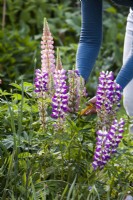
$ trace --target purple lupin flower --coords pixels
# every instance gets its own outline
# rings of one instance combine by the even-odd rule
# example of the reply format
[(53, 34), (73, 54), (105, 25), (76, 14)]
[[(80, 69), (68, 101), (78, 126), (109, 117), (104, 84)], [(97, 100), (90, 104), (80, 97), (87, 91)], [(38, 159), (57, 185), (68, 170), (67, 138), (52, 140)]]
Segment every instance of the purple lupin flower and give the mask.
[(48, 23), (45, 17), (44, 21), (43, 34), (41, 44), (41, 61), (42, 65), (41, 67), (43, 71), (47, 71), (49, 74), (55, 70), (55, 58), (54, 53), (55, 55), (54, 48), (53, 43), (54, 45), (54, 43), (52, 35), (50, 31)]
[(103, 130), (98, 130), (97, 133), (97, 140), (96, 147), (94, 155), (94, 160), (92, 164), (92, 165), (95, 171), (98, 167), (101, 169), (102, 169), (111, 157), (112, 155), (113, 154), (117, 152), (117, 148), (123, 136), (122, 135), (123, 131), (124, 133), (124, 124), (125, 124), (123, 119), (121, 118), (119, 122), (117, 121), (119, 120), (114, 120), (108, 132), (106, 129), (106, 127), (103, 128)]
[(38, 105), (39, 111), (40, 121), (43, 128), (46, 126), (46, 122), (47, 110), (47, 103), (46, 105), (45, 101), (47, 97), (48, 85), (48, 73), (46, 72), (41, 71), (43, 70), (37, 69), (35, 72), (35, 77), (34, 82), (35, 88), (35, 92), (37, 96), (38, 100)]
[(101, 123), (101, 126), (104, 126), (104, 124), (109, 124), (110, 127), (110, 122), (115, 119), (116, 115), (116, 112), (119, 110), (121, 97), (121, 88), (119, 84), (118, 84), (114, 81), (114, 77), (113, 72), (108, 72), (107, 70), (106, 74), (104, 71), (100, 73), (99, 82), (97, 91), (96, 96), (96, 108), (99, 120), (99, 123)]
[(117, 112), (120, 106), (121, 94), (121, 87), (114, 80), (114, 76), (112, 72), (102, 72), (100, 73), (99, 82), (96, 98), (96, 106), (98, 117), (98, 126), (99, 130), (97, 132), (97, 140), (95, 152), (94, 156), (94, 160), (92, 164), (94, 169), (96, 170), (98, 168), (102, 169), (111, 157), (111, 155), (115, 153), (120, 142), (122, 138), (122, 134), (124, 131), (124, 120), (122, 119), (121, 118), (119, 122), (117, 119), (116, 112)]
[(105, 152), (104, 145), (107, 135), (108, 134), (106, 130), (98, 130), (97, 133), (97, 140), (96, 147), (95, 151), (92, 165), (95, 171), (98, 167), (102, 167), (106, 161), (105, 162), (105, 158), (103, 161), (103, 155), (105, 155)]
[(37, 69), (35, 72), (35, 77), (34, 81), (35, 89), (35, 94), (36, 92), (38, 97), (43, 97), (44, 94), (46, 94), (44, 93), (48, 91), (48, 73), (46, 72), (41, 71), (43, 70)]
[(65, 118), (66, 114), (66, 113), (68, 110), (68, 96), (67, 91), (68, 93), (68, 88), (66, 84), (66, 78), (67, 80), (66, 74), (66, 70), (63, 69), (59, 54), (59, 50), (57, 50), (57, 62), (56, 69), (54, 73), (54, 79), (55, 93), (52, 99), (52, 114), (51, 116), (56, 119), (59, 119), (58, 129), (59, 128), (64, 125), (62, 124)]

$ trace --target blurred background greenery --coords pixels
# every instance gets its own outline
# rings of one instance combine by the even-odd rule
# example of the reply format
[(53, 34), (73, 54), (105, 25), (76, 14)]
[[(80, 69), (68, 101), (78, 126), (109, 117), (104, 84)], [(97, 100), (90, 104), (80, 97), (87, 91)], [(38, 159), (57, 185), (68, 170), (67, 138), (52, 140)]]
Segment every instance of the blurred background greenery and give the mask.
[[(81, 22), (80, 9), (80, 1), (78, 0), (71, 1), (71, 0), (24, 0), (2, 0), (0, 8), (1, 29), (0, 32), (0, 79), (2, 79), (2, 83), (1, 87), (4, 89), (8, 89), (8, 85), (12, 82), (24, 79), (24, 81), (33, 82), (34, 67), (40, 68), (40, 43), (43, 25), (43, 18), (46, 17), (55, 41), (55, 47), (60, 47), (63, 65), (65, 69), (71, 69), (75, 64), (75, 59), (77, 47), (79, 39)], [(109, 1), (105, 0), (104, 3), (103, 26), (103, 44), (97, 60), (95, 68), (93, 71), (87, 86), (89, 91), (90, 96), (94, 94), (96, 87), (98, 74), (102, 69), (107, 70), (113, 70), (116, 75), (122, 64), (122, 56), (124, 36), (126, 22), (126, 18), (128, 13), (128, 9), (124, 7), (119, 7), (114, 5)]]

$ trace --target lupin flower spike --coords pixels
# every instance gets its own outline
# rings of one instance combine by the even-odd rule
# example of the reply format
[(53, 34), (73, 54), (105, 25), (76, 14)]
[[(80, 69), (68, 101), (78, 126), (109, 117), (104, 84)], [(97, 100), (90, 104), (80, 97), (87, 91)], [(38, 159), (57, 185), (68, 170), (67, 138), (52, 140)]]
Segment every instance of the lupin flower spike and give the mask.
[(116, 114), (120, 106), (121, 94), (121, 86), (114, 81), (114, 76), (112, 72), (107, 72), (105, 73), (104, 71), (100, 73), (99, 82), (96, 98), (97, 98), (96, 105), (97, 112), (98, 116), (98, 125), (100, 129), (97, 132), (97, 140), (95, 152), (94, 156), (94, 160), (92, 164), (95, 171), (98, 168), (102, 169), (110, 158), (112, 154), (116, 152), (118, 150), (116, 150), (122, 138), (122, 134), (124, 131), (124, 120), (122, 119), (118, 122)]
[(38, 99), (38, 101), (40, 120), (43, 127), (47, 124), (46, 123), (47, 111), (48, 103), (46, 103), (46, 98), (51, 97), (51, 96), (53, 92), (53, 73), (55, 69), (55, 62), (54, 53), (54, 49), (53, 42), (54, 44), (53, 38), (50, 31), (46, 18), (44, 20), (43, 34), (41, 44), (41, 60), (42, 66), (41, 64), (41, 69), (37, 69), (35, 73), (35, 82), (34, 80), (35, 87), (35, 91), (37, 95)]
[(38, 102), (39, 113), (41, 125), (43, 126), (43, 129), (46, 125), (46, 121), (47, 111), (46, 112), (47, 108), (47, 104), (45, 102), (46, 97), (47, 99), (48, 85), (48, 73), (39, 69), (38, 68), (35, 72), (35, 78), (34, 82), (35, 88), (35, 93), (37, 94)]
[(119, 144), (120, 143), (123, 136), (122, 135), (123, 131), (124, 133), (124, 124), (125, 124), (123, 119), (121, 118), (119, 122), (117, 121), (119, 120), (114, 120), (111, 126), (109, 131), (106, 130), (106, 128), (102, 130), (98, 130), (97, 133), (97, 140), (95, 152), (94, 156), (94, 160), (92, 164), (92, 165), (95, 171), (98, 168), (102, 169), (111, 157), (113, 154), (117, 152), (117, 148)]
[(68, 108), (69, 112), (75, 113), (76, 112), (79, 110), (80, 98), (80, 76), (78, 70), (68, 70), (68, 81), (69, 85), (68, 100)]
[(97, 88), (96, 99), (96, 108), (99, 120), (100, 124), (101, 122), (101, 127), (105, 125), (103, 124), (109, 124), (110, 127), (110, 122), (112, 122), (112, 120), (116, 118), (116, 112), (119, 110), (121, 97), (121, 93), (120, 89), (121, 89), (120, 85), (118, 84), (114, 81), (114, 77), (113, 72), (108, 72), (107, 70), (106, 74), (104, 71), (100, 73), (98, 89)]
[(49, 28), (48, 23), (45, 17), (44, 21), (43, 34), (41, 44), (41, 57), (42, 69), (43, 71), (47, 71), (49, 73), (53, 72), (55, 69), (55, 58), (54, 53), (55, 55), (54, 48), (53, 43), (54, 45), (54, 43), (52, 35)]
[(47, 93), (48, 89), (48, 73), (46, 72), (42, 72), (42, 70), (38, 69), (35, 71), (35, 77), (34, 81), (35, 87), (35, 92), (36, 92), (38, 97), (44, 97), (46, 91)]
[[(54, 73), (54, 83), (55, 93), (52, 99), (52, 114), (51, 116), (56, 119), (60, 119), (58, 120), (62, 123), (65, 118), (66, 113), (68, 110), (68, 96), (67, 92), (68, 88), (66, 84), (66, 78), (67, 80), (66, 74), (66, 70), (63, 69), (59, 53), (59, 49), (57, 49), (57, 62), (56, 69)], [(61, 126), (64, 124), (57, 124), (59, 125), (57, 126)], [(59, 128), (61, 127), (57, 127)]]
[(69, 98), (68, 102), (69, 112), (75, 113), (75, 112), (79, 111), (80, 102), (82, 97), (86, 97), (87, 95), (85, 84), (85, 83), (84, 79), (80, 76), (78, 69), (71, 69), (73, 70), (68, 70), (68, 77), (69, 89), (69, 93), (68, 91)]

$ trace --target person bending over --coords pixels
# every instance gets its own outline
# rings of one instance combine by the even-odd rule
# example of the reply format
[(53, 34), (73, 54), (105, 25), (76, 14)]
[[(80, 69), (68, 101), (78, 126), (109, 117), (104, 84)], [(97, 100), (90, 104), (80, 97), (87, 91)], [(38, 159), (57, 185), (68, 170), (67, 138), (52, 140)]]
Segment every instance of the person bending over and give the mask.
[[(87, 81), (89, 77), (96, 60), (99, 52), (102, 40), (102, 4), (103, 4), (102, 0), (81, 0), (81, 29), (80, 38), (77, 51), (76, 58), (76, 67), (79, 71), (80, 75)], [(121, 86), (123, 94), (123, 101), (124, 107), (128, 115), (131, 117), (133, 116), (133, 0), (112, 0), (113, 2), (118, 4), (119, 5), (129, 6), (130, 10), (129, 14), (127, 18), (127, 22), (126, 29), (124, 45), (123, 58), (123, 64), (121, 69), (117, 75), (116, 79), (115, 79), (117, 83)], [(95, 103), (96, 99), (95, 96), (90, 102)], [(133, 132), (133, 124), (131, 127), (131, 132)]]

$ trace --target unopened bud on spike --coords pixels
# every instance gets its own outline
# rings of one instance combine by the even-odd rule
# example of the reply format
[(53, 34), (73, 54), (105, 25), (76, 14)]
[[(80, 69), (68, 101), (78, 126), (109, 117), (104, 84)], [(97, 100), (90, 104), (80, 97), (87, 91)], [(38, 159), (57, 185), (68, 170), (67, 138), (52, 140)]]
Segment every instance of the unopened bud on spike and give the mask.
[(56, 66), (56, 70), (61, 70), (62, 68), (62, 64), (60, 55), (59, 48), (57, 48), (57, 55)]
[(49, 32), (50, 30), (49, 31), (49, 26), (46, 18), (44, 18), (44, 24), (43, 28), (45, 32)]

